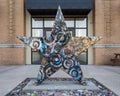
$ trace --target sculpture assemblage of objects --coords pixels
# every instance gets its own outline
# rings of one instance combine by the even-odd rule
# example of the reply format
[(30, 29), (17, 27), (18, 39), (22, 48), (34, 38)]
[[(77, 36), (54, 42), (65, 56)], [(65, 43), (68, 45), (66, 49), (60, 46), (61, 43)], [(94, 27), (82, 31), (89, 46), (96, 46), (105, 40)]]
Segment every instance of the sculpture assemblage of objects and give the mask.
[(83, 74), (81, 69), (80, 64), (78, 61), (77, 56), (83, 52), (91, 46), (101, 39), (101, 37), (71, 37), (71, 34), (68, 29), (64, 20), (64, 16), (63, 15), (60, 7), (58, 7), (58, 9), (55, 20), (51, 33), (49, 40), (44, 37), (42, 38), (28, 37), (30, 38), (23, 37), (21, 36), (17, 37), (27, 45), (36, 50), (42, 55), (44, 60), (41, 63), (39, 70), (38, 75), (36, 79), (37, 79), (37, 84), (41, 84), (44, 80), (48, 78), (54, 73), (60, 69), (60, 68), (73, 77), (73, 78), (81, 83), (83, 79)]

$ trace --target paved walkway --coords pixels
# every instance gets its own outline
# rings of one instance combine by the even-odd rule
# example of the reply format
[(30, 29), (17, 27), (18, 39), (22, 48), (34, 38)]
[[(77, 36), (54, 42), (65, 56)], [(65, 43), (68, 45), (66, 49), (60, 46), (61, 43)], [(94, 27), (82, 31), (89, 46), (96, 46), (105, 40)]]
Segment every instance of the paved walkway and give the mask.
[[(0, 96), (4, 96), (6, 94), (14, 88), (21, 82), (25, 79), (29, 77), (36, 77), (39, 67), (39, 65), (24, 65), (20, 66), (0, 66)], [(114, 92), (120, 96), (120, 66), (103, 66), (87, 65), (82, 65), (82, 68), (84, 75), (85, 78), (94, 78), (110, 89)], [(51, 76), (54, 77), (71, 77), (65, 73), (61, 70), (59, 70), (59, 71), (55, 73), (55, 74)]]

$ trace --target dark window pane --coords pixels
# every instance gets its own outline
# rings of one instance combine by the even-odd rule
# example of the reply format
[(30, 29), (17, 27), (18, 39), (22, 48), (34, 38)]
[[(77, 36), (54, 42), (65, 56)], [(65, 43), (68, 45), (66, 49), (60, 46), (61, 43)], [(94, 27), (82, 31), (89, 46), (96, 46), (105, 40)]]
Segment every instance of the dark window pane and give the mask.
[(41, 59), (42, 59), (39, 53), (40, 52), (32, 52), (32, 63), (35, 64), (40, 64), (41, 63)]

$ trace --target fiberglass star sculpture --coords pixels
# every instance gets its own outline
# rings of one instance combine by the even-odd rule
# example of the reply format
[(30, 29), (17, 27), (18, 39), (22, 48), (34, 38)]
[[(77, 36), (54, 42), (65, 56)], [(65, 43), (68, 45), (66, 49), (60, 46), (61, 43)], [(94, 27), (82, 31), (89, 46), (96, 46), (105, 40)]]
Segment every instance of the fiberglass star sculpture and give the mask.
[(44, 80), (48, 78), (53, 74), (60, 69), (60, 68), (73, 77), (73, 78), (81, 83), (83, 78), (83, 74), (81, 69), (80, 64), (77, 59), (76, 57), (87, 49), (101, 39), (100, 37), (71, 37), (71, 34), (68, 29), (64, 20), (64, 17), (60, 8), (61, 7), (59, 7), (57, 12), (55, 20), (51, 33), (50, 39), (48, 41), (47, 39), (43, 37), (44, 38), (38, 38), (30, 37), (28, 38), (20, 36), (18, 38), (22, 41), (27, 45), (36, 50), (44, 57), (45, 60), (46, 61), (41, 63), (38, 74), (36, 79), (38, 84), (41, 84)]

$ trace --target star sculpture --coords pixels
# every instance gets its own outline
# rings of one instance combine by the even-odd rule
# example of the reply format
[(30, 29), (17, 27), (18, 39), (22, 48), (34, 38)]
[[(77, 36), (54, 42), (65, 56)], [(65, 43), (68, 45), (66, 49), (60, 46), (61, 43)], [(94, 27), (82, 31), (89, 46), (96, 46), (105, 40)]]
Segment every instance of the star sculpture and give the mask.
[(51, 35), (49, 41), (48, 39), (44, 37), (42, 38), (38, 38), (30, 37), (28, 38), (20, 36), (17, 38), (19, 39), (25, 43), (25, 44), (29, 46), (33, 49), (38, 51), (44, 58), (43, 62), (41, 62), (41, 63), (38, 74), (36, 79), (38, 84), (41, 84), (44, 80), (48, 78), (53, 74), (60, 69), (60, 68), (73, 77), (73, 78), (81, 83), (83, 78), (83, 74), (81, 69), (80, 64), (77, 59), (77, 56), (86, 50), (91, 46), (101, 39), (100, 37), (71, 37), (71, 34), (68, 29), (64, 20), (64, 16), (63, 15), (60, 7), (58, 7), (58, 9), (55, 20), (51, 33)]

